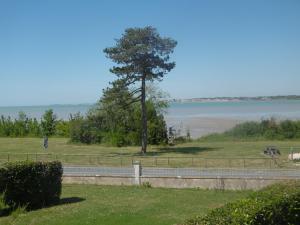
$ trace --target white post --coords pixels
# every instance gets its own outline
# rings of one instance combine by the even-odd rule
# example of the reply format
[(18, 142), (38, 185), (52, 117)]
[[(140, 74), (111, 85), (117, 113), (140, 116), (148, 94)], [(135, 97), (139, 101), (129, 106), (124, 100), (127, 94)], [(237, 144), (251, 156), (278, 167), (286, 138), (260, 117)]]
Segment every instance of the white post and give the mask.
[(141, 169), (142, 171), (141, 165), (139, 161), (135, 161), (133, 164), (134, 168), (134, 184), (136, 185), (140, 185), (141, 182), (140, 177), (142, 173)]

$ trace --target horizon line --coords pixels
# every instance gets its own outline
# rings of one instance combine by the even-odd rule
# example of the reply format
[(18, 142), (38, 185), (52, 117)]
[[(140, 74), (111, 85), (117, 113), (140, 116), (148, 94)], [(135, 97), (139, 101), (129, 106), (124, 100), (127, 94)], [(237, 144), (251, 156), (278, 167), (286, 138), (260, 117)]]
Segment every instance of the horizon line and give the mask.
[[(256, 98), (263, 98), (282, 97), (299, 97), (300, 99), (300, 94), (292, 94), (294, 95), (288, 94), (290, 95), (278, 95), (254, 96), (237, 96), (231, 97), (227, 96), (211, 97), (201, 97), (183, 98), (172, 98), (166, 99), (169, 101), (184, 100), (203, 99), (226, 99), (232, 98), (230, 99), (247, 98), (253, 99)], [(89, 105), (93, 105), (97, 103), (95, 102), (93, 103), (59, 103), (45, 104), (27, 105), (0, 105), (0, 107), (4, 108), (5, 107), (37, 107), (56, 106), (72, 106)]]

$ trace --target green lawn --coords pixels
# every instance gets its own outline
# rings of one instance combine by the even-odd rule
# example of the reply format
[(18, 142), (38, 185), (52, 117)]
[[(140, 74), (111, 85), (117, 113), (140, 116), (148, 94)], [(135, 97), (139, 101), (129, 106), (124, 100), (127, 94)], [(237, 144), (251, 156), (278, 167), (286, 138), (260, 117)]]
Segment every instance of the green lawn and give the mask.
[(229, 191), (197, 190), (198, 189), (172, 189), (150, 188), (119, 186), (72, 185), (63, 185), (62, 202), (60, 205), (24, 213), (23, 214), (0, 217), (0, 224), (3, 225), (123, 225), (170, 225), (182, 222), (187, 219), (207, 212), (208, 209), (220, 206), (225, 203), (231, 201), (244, 197), (250, 192), (248, 191), (239, 192)]
[[(62, 138), (49, 138), (49, 149), (45, 151), (42, 147), (42, 139), (36, 138), (0, 138), (0, 162), (29, 159), (34, 160), (47, 160), (58, 159), (67, 164), (103, 165), (122, 166), (130, 165), (132, 160), (141, 160), (143, 165), (150, 166), (205, 166), (210, 167), (214, 166), (225, 167), (231, 166), (232, 167), (254, 167), (258, 166), (263, 167), (267, 167), (274, 166), (272, 160), (262, 154), (262, 150), (269, 145), (278, 146), (282, 154), (280, 158), (284, 167), (291, 166), (287, 161), (288, 154), (293, 146), (295, 151), (299, 151), (300, 141), (226, 141), (222, 142), (208, 141), (199, 141), (168, 147), (149, 146), (148, 152), (146, 157), (141, 157), (139, 151), (139, 147), (124, 147), (120, 148), (114, 147), (109, 147), (101, 145), (92, 145), (74, 144), (68, 143), (68, 139)], [(262, 158), (260, 159), (248, 159), (244, 162), (243, 158)], [(224, 158), (240, 158), (242, 159), (229, 160)], [(38, 154), (48, 153), (52, 155), (40, 155)], [(66, 156), (63, 154), (74, 154), (70, 156)], [(87, 154), (92, 154), (90, 157)], [(86, 156), (81, 155), (86, 154)]]

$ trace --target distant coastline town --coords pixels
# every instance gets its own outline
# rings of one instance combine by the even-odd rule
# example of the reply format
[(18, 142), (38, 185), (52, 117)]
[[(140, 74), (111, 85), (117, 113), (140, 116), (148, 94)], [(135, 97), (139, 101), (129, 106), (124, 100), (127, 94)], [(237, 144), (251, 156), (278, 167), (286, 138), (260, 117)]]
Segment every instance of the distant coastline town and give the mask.
[(179, 99), (172, 99), (171, 102), (181, 103), (196, 102), (231, 102), (250, 101), (263, 101), (282, 100), (300, 100), (300, 95), (281, 95), (279, 96), (267, 96), (247, 97), (221, 97), (203, 98), (199, 98)]

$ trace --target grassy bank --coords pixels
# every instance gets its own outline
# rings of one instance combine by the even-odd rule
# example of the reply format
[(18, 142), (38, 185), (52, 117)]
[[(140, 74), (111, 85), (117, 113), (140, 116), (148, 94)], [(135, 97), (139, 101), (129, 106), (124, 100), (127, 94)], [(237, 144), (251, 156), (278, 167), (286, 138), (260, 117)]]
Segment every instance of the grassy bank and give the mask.
[(230, 201), (245, 197), (250, 192), (216, 191), (189, 189), (172, 189), (146, 188), (119, 186), (70, 185), (63, 185), (62, 201), (60, 205), (29, 212), (0, 217), (0, 224), (7, 225), (42, 225), (88, 225), (117, 225), (127, 224), (134, 225), (154, 225), (169, 225), (182, 222), (188, 218), (203, 214), (212, 208), (218, 207)]

